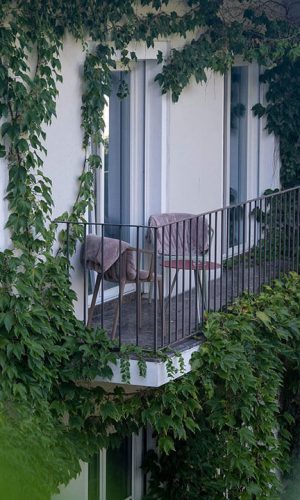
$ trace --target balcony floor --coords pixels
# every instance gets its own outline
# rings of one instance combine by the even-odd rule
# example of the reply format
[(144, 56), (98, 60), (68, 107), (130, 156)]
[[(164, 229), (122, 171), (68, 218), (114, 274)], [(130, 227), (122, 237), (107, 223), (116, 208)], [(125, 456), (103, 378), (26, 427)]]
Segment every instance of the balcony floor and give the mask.
[[(120, 319), (116, 334), (116, 343), (124, 345), (132, 344), (151, 351), (172, 345), (177, 350), (185, 350), (202, 341), (204, 337), (201, 333), (204, 308), (200, 299), (200, 313), (198, 318), (197, 312), (195, 288), (183, 293), (179, 282), (178, 289), (178, 295), (172, 296), (171, 301), (165, 292), (164, 305), (164, 326), (159, 304), (157, 300), (156, 341), (155, 343), (155, 323), (154, 300), (149, 303), (147, 294), (142, 295), (142, 311), (140, 329), (137, 325), (137, 316), (136, 293), (129, 293), (124, 298), (120, 314)], [(229, 304), (239, 295), (243, 289), (250, 292), (258, 292), (263, 283), (268, 283), (279, 274), (279, 266), (266, 262), (264, 266), (249, 267), (236, 265), (232, 268), (222, 270), (221, 277), (217, 278), (212, 270), (211, 279), (208, 286), (208, 293), (207, 310), (219, 310)], [(107, 332), (111, 333), (118, 299), (116, 299), (97, 306), (94, 313), (93, 324), (103, 327)], [(185, 283), (190, 283), (188, 278)]]

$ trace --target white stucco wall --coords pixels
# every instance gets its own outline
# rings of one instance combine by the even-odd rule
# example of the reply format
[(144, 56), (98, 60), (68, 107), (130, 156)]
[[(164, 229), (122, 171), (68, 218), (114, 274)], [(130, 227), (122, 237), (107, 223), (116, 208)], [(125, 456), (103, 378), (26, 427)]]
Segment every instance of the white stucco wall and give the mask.
[[(158, 129), (161, 136), (161, 152), (155, 156), (153, 152), (159, 145), (154, 136), (158, 126), (148, 123), (148, 162), (146, 166), (146, 184), (148, 181), (148, 190), (145, 196), (145, 218), (154, 211), (174, 211), (200, 213), (221, 207), (223, 203), (224, 175), (224, 109), (225, 94), (223, 76), (208, 71), (208, 83), (198, 85), (193, 81), (183, 91), (178, 103), (172, 103), (170, 97), (164, 98), (161, 112), (162, 126)], [(78, 193), (78, 178), (82, 169), (84, 157), (82, 145), (81, 114), (82, 77), (84, 58), (82, 46), (70, 37), (66, 37), (61, 58), (63, 83), (58, 85), (57, 116), (46, 130), (47, 134), (46, 146), (48, 153), (45, 159), (45, 173), (52, 179), (54, 202), (53, 218), (70, 209)], [(278, 156), (274, 138), (265, 132), (261, 122), (261, 134), (259, 160), (259, 174), (252, 172), (259, 182), (257, 189), (260, 195), (267, 187), (278, 187), (279, 170)], [(7, 170), (3, 161), (0, 160), (0, 249), (9, 246), (8, 233), (3, 230), (7, 215), (7, 206), (4, 200), (5, 187), (7, 183)], [(73, 278), (73, 285), (79, 299), (76, 309), (78, 316), (82, 318), (83, 288), (82, 268), (77, 254), (74, 262), (75, 274)], [(164, 52), (169, 48), (180, 45), (183, 41), (170, 40), (157, 44)], [(134, 47), (141, 58), (147, 58), (149, 54), (144, 45)], [(153, 164), (156, 170), (160, 168), (160, 157), (163, 165), (163, 174), (153, 176)], [(150, 59), (154, 58), (153, 49), (149, 49)], [(253, 196), (257, 195), (254, 187)], [(252, 191), (247, 194), (252, 197)], [(152, 171), (147, 171), (148, 166)]]
[[(63, 83), (58, 84), (59, 94), (57, 100), (56, 116), (49, 127), (44, 127), (47, 134), (46, 143), (47, 155), (44, 162), (45, 174), (50, 177), (53, 182), (53, 196), (55, 203), (53, 214), (53, 218), (70, 209), (76, 197), (78, 189), (78, 177), (82, 169), (84, 154), (82, 147), (82, 131), (80, 127), (81, 119), (81, 99), (82, 89), (81, 76), (83, 69), (84, 55), (81, 44), (74, 41), (71, 37), (67, 36), (64, 41), (64, 47), (61, 56)], [(3, 237), (3, 225), (7, 218), (7, 204), (4, 199), (8, 176), (6, 161), (0, 159), (0, 196), (1, 200), (0, 213), (0, 221), (1, 235), (0, 246), (4, 246), (6, 242)]]
[[(47, 154), (44, 165), (46, 175), (53, 181), (53, 196), (54, 202), (53, 219), (70, 210), (76, 199), (79, 187), (78, 178), (83, 168), (84, 156), (82, 145), (81, 112), (82, 77), (85, 56), (83, 52), (81, 43), (68, 36), (64, 39), (64, 46), (61, 57), (63, 83), (58, 85), (59, 92), (56, 111), (57, 117), (53, 119), (52, 124), (46, 130), (47, 135), (46, 144)], [(73, 287), (78, 297), (78, 301), (76, 305), (76, 313), (81, 319), (83, 312), (82, 268), (79, 259), (79, 254), (73, 260), (73, 265), (76, 270), (72, 277)]]
[(81, 473), (66, 486), (61, 485), (60, 489), (60, 493), (51, 497), (51, 500), (88, 500), (88, 465), (85, 463), (81, 463)]
[(170, 160), (167, 187), (168, 208), (170, 212), (177, 211), (182, 212), (199, 213), (217, 208), (222, 205), (223, 187), (223, 131), (224, 89), (223, 77), (209, 72), (207, 84), (197, 85), (194, 81), (183, 91), (178, 103), (170, 104), (170, 123), (169, 150)]
[(82, 75), (85, 56), (83, 52), (81, 43), (77, 43), (70, 37), (66, 37), (61, 57), (63, 83), (58, 85), (59, 94), (57, 101), (57, 118), (53, 119), (51, 126), (46, 129), (47, 136), (46, 143), (46, 148), (48, 153), (45, 159), (45, 173), (52, 179), (53, 185), (53, 194), (55, 202), (53, 213), (54, 218), (71, 208), (76, 198), (78, 190), (78, 177), (83, 167), (84, 153), (82, 146), (81, 113)]

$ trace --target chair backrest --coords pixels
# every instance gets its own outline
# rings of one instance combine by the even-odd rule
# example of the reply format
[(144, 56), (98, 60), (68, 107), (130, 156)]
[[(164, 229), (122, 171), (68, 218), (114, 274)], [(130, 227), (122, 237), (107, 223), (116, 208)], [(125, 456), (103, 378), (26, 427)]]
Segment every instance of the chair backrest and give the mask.
[[(158, 254), (166, 256), (183, 256), (187, 258), (190, 256), (200, 255), (207, 251), (209, 247), (209, 227), (204, 217), (193, 214), (181, 213), (166, 213), (157, 215), (151, 215), (148, 222), (149, 228), (146, 238), (153, 245), (156, 232), (156, 248)], [(150, 228), (157, 228), (156, 231), (151, 230)]]
[(88, 269), (95, 271), (100, 274), (110, 281), (114, 281), (118, 282), (120, 278), (123, 279), (134, 280), (137, 272), (136, 265), (136, 258), (133, 250), (129, 243), (121, 240), (105, 237), (101, 237), (94, 235), (87, 235), (85, 246), (83, 244), (81, 251), (81, 259)]

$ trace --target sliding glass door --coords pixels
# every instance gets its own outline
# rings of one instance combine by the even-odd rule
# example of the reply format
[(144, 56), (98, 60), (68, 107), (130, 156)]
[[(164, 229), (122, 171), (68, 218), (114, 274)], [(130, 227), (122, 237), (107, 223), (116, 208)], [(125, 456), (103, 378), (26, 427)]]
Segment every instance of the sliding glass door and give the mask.
[[(112, 224), (112, 226), (108, 225), (105, 229), (105, 235), (114, 238), (119, 238), (129, 241), (129, 231), (113, 225), (119, 225), (130, 224), (130, 188), (131, 182), (130, 161), (130, 78), (128, 72), (116, 71), (112, 73), (112, 92), (108, 102), (108, 109), (106, 115), (106, 139), (104, 159), (104, 214), (103, 221), (107, 224)], [(120, 86), (127, 86), (129, 93), (125, 98), (121, 99), (117, 96)]]
[[(231, 88), (230, 111), (230, 157), (229, 180), (229, 201), (230, 205), (235, 205), (244, 202), (247, 197), (247, 162), (248, 112), (248, 66), (237, 66), (232, 68), (231, 73), (230, 90)], [(241, 222), (242, 213), (240, 213), (241, 209), (238, 207), (230, 210), (229, 230), (230, 246), (234, 246), (239, 245), (243, 238), (243, 226)]]

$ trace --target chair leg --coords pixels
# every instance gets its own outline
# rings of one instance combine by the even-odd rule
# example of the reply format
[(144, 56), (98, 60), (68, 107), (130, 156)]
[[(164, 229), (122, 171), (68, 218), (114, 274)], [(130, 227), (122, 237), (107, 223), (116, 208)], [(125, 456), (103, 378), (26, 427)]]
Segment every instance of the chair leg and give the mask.
[(99, 274), (98, 273), (94, 289), (91, 305), (88, 312), (88, 319), (87, 326), (90, 327), (91, 327), (93, 315), (96, 303), (96, 301), (100, 286), (102, 278), (103, 277)]
[(178, 272), (176, 269), (174, 277), (172, 281), (172, 283), (170, 289), (170, 295), (172, 295), (173, 290), (175, 286)]
[(207, 275), (205, 270), (203, 268), (202, 275), (202, 280), (203, 294), (204, 306), (204, 310), (207, 310), (208, 300), (208, 290)]
[(157, 282), (158, 286), (159, 300), (160, 304), (161, 314), (163, 313), (163, 284), (162, 279), (158, 279)]
[(136, 299), (138, 302), (138, 319), (137, 317), (138, 324), (138, 328), (140, 331), (141, 327), (142, 311), (142, 298), (141, 287), (141, 283), (138, 283), (136, 287)]
[(158, 279), (157, 281), (158, 289), (159, 301), (160, 305), (160, 309), (162, 320), (162, 333), (164, 339), (166, 335), (165, 321), (164, 308), (164, 287), (163, 289), (164, 284), (162, 279)]
[(153, 284), (153, 282), (150, 282), (149, 286), (148, 299), (148, 303), (151, 304), (152, 300)]
[(199, 275), (199, 271), (195, 270), (194, 271), (194, 275), (195, 289), (197, 293), (197, 302), (196, 306), (197, 308), (197, 314), (198, 320), (200, 323), (201, 310), (200, 312), (201, 306), (201, 302), (200, 293), (203, 301), (203, 296), (201, 282)]
[(118, 301), (117, 302), (116, 310), (113, 324), (112, 331), (112, 339), (116, 338), (115, 337), (117, 327), (119, 318), (120, 306), (121, 303), (122, 305), (126, 281), (125, 280), (121, 280), (120, 285), (120, 296)]
[[(204, 269), (201, 271), (195, 271), (195, 274), (196, 272), (198, 276), (197, 279), (198, 284), (199, 282), (199, 287), (202, 295), (203, 305), (203, 310), (205, 311), (207, 308), (208, 293), (207, 286), (207, 281), (206, 272)], [(202, 279), (201, 281), (201, 277), (202, 275)], [(195, 278), (196, 280), (196, 275)]]

